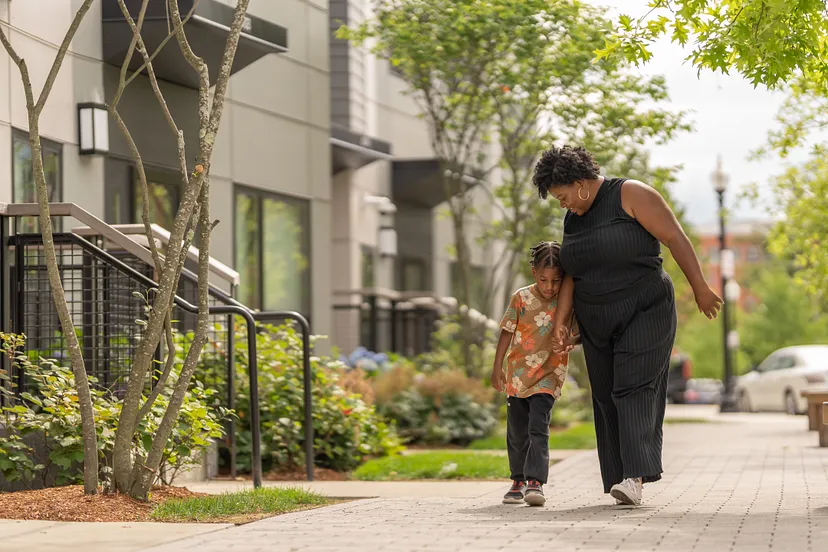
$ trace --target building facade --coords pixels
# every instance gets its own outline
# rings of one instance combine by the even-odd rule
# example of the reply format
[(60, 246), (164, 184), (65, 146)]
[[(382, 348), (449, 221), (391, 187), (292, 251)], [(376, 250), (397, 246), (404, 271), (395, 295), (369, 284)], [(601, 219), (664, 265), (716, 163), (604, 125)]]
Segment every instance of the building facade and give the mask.
[[(211, 217), (220, 221), (212, 235), (211, 255), (240, 272), (239, 300), (254, 308), (299, 310), (309, 318), (314, 333), (331, 336), (331, 343), (347, 350), (359, 344), (361, 335), (352, 331), (356, 312), (337, 318), (337, 303), (362, 305), (362, 297), (352, 292), (368, 288), (452, 295), (451, 225), (440, 213), (444, 200), (426, 128), (412, 99), (403, 95), (404, 85), (385, 62), (331, 37), (338, 25), (370, 16), (367, 0), (252, 0), (235, 64), (211, 167)], [(110, 120), (105, 154), (82, 155), (79, 146), (79, 105), (107, 103), (117, 89), (120, 66), (132, 35), (115, 1), (94, 2), (74, 40), (40, 121), (51, 200), (75, 203), (112, 225), (139, 222), (142, 203), (129, 148), (116, 125)], [(137, 77), (127, 89), (119, 108), (143, 156), (150, 182), (150, 207), (154, 222), (168, 229), (180, 200), (176, 144), (145, 75)], [(27, 61), (35, 87), (39, 90), (81, 0), (0, 0), (0, 18), (12, 44)], [(0, 150), (0, 193), (0, 202), (31, 202), (35, 200), (23, 89), (17, 69), (4, 51), (0, 53)], [(162, 49), (154, 63), (166, 100), (194, 155), (197, 141), (197, 80), (173, 40)], [(195, 13), (185, 28), (195, 50), (216, 74), (232, 11), (233, 0), (180, 0), (182, 13)], [(143, 35), (151, 52), (162, 43), (169, 29), (163, 1), (151, 0)], [(485, 273), (491, 252), (474, 246), (475, 275)], [(483, 217), (494, 211), (485, 188), (473, 192)], [(36, 220), (19, 222), (18, 232), (37, 230)], [(127, 0), (135, 15), (141, 0)], [(71, 230), (73, 221), (63, 221), (63, 231)], [(141, 66), (136, 53), (133, 70)]]

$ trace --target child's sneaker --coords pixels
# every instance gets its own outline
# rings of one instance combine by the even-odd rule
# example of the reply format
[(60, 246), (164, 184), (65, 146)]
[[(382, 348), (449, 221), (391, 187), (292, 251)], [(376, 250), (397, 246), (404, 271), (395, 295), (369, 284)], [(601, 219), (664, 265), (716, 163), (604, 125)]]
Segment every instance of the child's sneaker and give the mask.
[(546, 501), (543, 491), (542, 484), (537, 481), (531, 480), (528, 484), (524, 500), (529, 506), (543, 506)]
[(503, 498), (503, 504), (519, 504), (523, 502), (526, 490), (526, 483), (523, 481), (513, 481), (512, 487), (510, 489)]
[(611, 496), (616, 499), (618, 503), (625, 505), (636, 506), (640, 506), (642, 499), (642, 479), (638, 478), (627, 478), (619, 484), (614, 485), (611, 490)]

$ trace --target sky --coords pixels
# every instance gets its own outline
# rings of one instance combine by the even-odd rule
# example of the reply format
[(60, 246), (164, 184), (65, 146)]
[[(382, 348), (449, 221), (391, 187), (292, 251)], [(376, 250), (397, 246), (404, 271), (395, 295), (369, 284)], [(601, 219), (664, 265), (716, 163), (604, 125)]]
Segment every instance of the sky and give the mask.
[[(753, 183), (758, 184), (762, 195), (761, 206), (752, 206), (746, 202), (731, 206), (734, 217), (740, 219), (769, 218), (768, 209), (773, 207), (769, 179), (783, 172), (787, 164), (803, 162), (806, 157), (805, 152), (796, 152), (784, 161), (776, 157), (754, 161), (749, 159), (750, 153), (766, 142), (768, 130), (776, 128), (774, 118), (785, 95), (761, 87), (755, 88), (738, 74), (724, 75), (707, 71), (700, 73), (684, 59), (690, 52), (666, 39), (654, 45), (652, 61), (637, 70), (646, 75), (665, 75), (671, 99), (670, 109), (690, 111), (688, 118), (694, 123), (695, 132), (682, 134), (668, 145), (651, 147), (653, 162), (658, 165), (684, 165), (673, 193), (684, 206), (689, 221), (694, 224), (708, 224), (716, 221), (717, 201), (710, 177), (716, 165), (717, 154), (722, 156), (724, 172), (730, 176), (729, 196), (734, 200), (739, 190)], [(587, 0), (592, 3), (610, 8), (608, 15), (614, 20), (622, 13), (636, 18), (648, 12), (647, 0)]]

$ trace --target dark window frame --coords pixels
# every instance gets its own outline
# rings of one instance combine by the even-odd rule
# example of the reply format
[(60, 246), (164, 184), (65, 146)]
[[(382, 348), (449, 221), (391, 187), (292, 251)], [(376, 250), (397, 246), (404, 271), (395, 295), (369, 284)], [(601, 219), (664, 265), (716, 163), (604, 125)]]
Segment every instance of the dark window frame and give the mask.
[[(376, 287), (377, 279), (376, 271), (377, 271), (377, 249), (367, 244), (360, 244), (360, 257), (361, 289), (370, 289)], [(366, 282), (366, 259), (371, 259), (370, 266), (372, 272), (370, 282)]]
[[(104, 216), (107, 223), (114, 224), (142, 224), (142, 214), (138, 209), (137, 197), (140, 192), (140, 186), (137, 168), (133, 159), (116, 155), (110, 155), (108, 161), (112, 161), (125, 164), (126, 179), (111, 181), (109, 172), (105, 170), (104, 194), (105, 199)], [(144, 162), (145, 173), (149, 184), (157, 183), (173, 191), (174, 198), (174, 204), (172, 216), (174, 218), (180, 206), (182, 196), (180, 172), (173, 167), (149, 162)], [(110, 194), (116, 191), (116, 188), (125, 193), (127, 204), (119, 212), (111, 202)], [(151, 222), (163, 227), (158, 220), (151, 220)], [(172, 227), (166, 229), (172, 232)], [(117, 220), (125, 217), (126, 220)]]
[[(165, 188), (170, 191), (173, 202), (173, 211), (171, 214), (173, 221), (181, 204), (181, 176), (179, 172), (166, 168), (149, 166), (145, 164), (145, 172), (148, 185), (156, 184)], [(141, 193), (138, 170), (134, 165), (130, 165), (130, 206), (129, 210), (135, 223), (142, 223), (142, 214), (138, 209), (139, 205), (138, 198)], [(151, 222), (163, 227), (165, 226), (157, 220), (152, 220), (152, 212), (151, 214)], [(173, 228), (164, 228), (171, 232)]]
[[(470, 291), (469, 303), (473, 303), (469, 307), (482, 312), (489, 309), (486, 305), (480, 304), (485, 300), (486, 266), (474, 263), (469, 263), (469, 276)], [(457, 298), (456, 282), (459, 278), (457, 271), (458, 261), (455, 259), (450, 262), (449, 270), (450, 286), (450, 292), (453, 297)], [(477, 284), (481, 293), (479, 297), (475, 296), (476, 291), (475, 286)], [(474, 281), (477, 277), (477, 282)]]
[[(63, 144), (40, 136), (42, 155), (48, 152), (57, 154), (58, 159), (57, 168), (58, 173), (56, 194), (55, 202), (62, 202), (64, 195), (64, 184), (63, 180), (64, 172), (64, 167)], [(26, 143), (30, 148), (29, 132), (12, 126), (11, 146), (10, 150), (11, 160), (10, 166), (11, 174), (11, 182), (12, 202), (17, 202), (15, 186), (15, 141), (20, 140)], [(59, 217), (53, 217), (52, 222), (53, 232), (62, 232), (62, 219)], [(17, 232), (17, 223), (15, 223), (15, 232)], [(35, 203), (37, 202), (35, 188)], [(39, 220), (37, 226), (39, 232)]]
[[(400, 291), (426, 292), (431, 290), (429, 274), (427, 272), (427, 264), (425, 260), (419, 257), (408, 256), (410, 257), (400, 257), (398, 268), (398, 282), (397, 284)], [(422, 289), (407, 289), (405, 276), (407, 267), (415, 266), (421, 269), (422, 279)]]
[(239, 195), (246, 195), (253, 198), (257, 201), (256, 211), (259, 222), (258, 234), (257, 255), (259, 260), (258, 267), (259, 273), (257, 294), (260, 305), (246, 305), (256, 309), (262, 309), (265, 302), (263, 265), (264, 255), (264, 243), (262, 229), (262, 223), (264, 219), (264, 199), (273, 199), (291, 205), (306, 208), (306, 216), (303, 240), (304, 251), (307, 257), (306, 282), (306, 290), (303, 298), (304, 310), (299, 311), (310, 321), (313, 306), (313, 270), (312, 255), (313, 251), (312, 206), (312, 200), (308, 198), (293, 196), (271, 190), (250, 186), (242, 183), (234, 182), (233, 187), (233, 243), (232, 250), (234, 269), (238, 270), (237, 266), (238, 252), (238, 238), (237, 225), (238, 201)]

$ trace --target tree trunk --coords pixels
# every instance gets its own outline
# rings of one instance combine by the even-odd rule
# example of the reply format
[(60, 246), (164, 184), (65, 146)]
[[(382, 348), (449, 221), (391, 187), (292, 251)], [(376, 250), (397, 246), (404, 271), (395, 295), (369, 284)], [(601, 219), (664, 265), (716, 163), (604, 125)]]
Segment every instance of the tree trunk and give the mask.
[[(202, 317), (206, 317), (206, 296), (208, 288), (208, 274), (206, 268), (202, 279), (202, 264), (209, 260), (209, 235), (199, 246), (201, 256), (199, 262), (199, 330), (189, 352), (169, 405), (146, 461), (138, 458), (133, 466), (132, 445), (141, 412), (141, 400), (154, 353), (160, 342), (167, 310), (175, 294), (179, 275), (183, 264), (181, 260), (192, 237), (191, 222), (195, 216), (209, 217), (209, 207), (204, 204), (210, 161), (220, 124), (229, 77), (250, 0), (238, 0), (211, 101), (209, 72), (206, 63), (192, 51), (184, 32), (182, 19), (177, 0), (168, 0), (173, 29), (183, 56), (199, 76), (198, 110), (199, 118), (199, 153), (194, 169), (189, 172), (183, 134), (178, 130), (177, 137), (180, 168), (185, 191), (181, 205), (174, 221), (158, 288), (142, 342), (135, 358), (121, 412), (113, 456), (115, 481), (117, 489), (144, 500), (157, 475), (165, 444), (176, 421), (205, 339), (206, 326), (202, 327)], [(160, 105), (173, 131), (177, 129), (159, 90), (155, 90)], [(138, 40), (138, 45), (147, 66), (151, 65), (142, 43)], [(206, 218), (201, 232), (208, 232), (212, 228)], [(201, 203), (201, 215), (194, 214)]]
[(178, 414), (188, 391), (190, 382), (196, 368), (201, 352), (207, 341), (207, 333), (209, 325), (209, 248), (212, 226), (210, 220), (209, 197), (209, 178), (205, 178), (200, 198), (199, 229), (198, 314), (198, 321), (195, 334), (164, 416), (155, 436), (145, 464), (139, 466), (137, 461), (133, 476), (134, 486), (130, 493), (135, 498), (146, 500), (158, 473), (166, 444), (178, 419)]
[[(459, 306), (458, 313), (461, 331), (461, 346), (465, 372), (470, 375), (475, 373), (473, 356), (472, 352), (473, 338), (472, 320), (469, 314), (471, 294), (470, 289), (470, 257), (465, 232), (465, 212), (464, 203), (457, 207), (452, 206), (452, 217), (456, 254), (456, 265), (458, 286), (456, 298)], [(465, 202), (465, 198), (460, 198), (457, 203)]]
[(42, 158), (42, 150), (39, 132), (38, 114), (29, 109), (29, 135), (36, 190), (40, 213), (39, 217), (48, 277), (53, 299), (71, 361), (81, 415), (84, 452), (84, 493), (89, 494), (96, 494), (98, 489), (98, 455), (96, 426), (90, 388), (84, 361), (66, 299), (57, 262), (50, 215), (48, 193)]
[(36, 102), (27, 64), (18, 54), (4, 32), (0, 28), (0, 42), (19, 69), (25, 96), (28, 117), (30, 146), (32, 151), (32, 162), (39, 212), (44, 253), (51, 292), (69, 353), (76, 386), (82, 425), (82, 436), (84, 447), (84, 490), (86, 494), (96, 494), (98, 489), (98, 452), (94, 413), (88, 379), (83, 358), (60, 278), (53, 238), (46, 181), (43, 165), (41, 141), (39, 134), (39, 119), (69, 48), (70, 43), (94, 0), (84, 0), (65, 35)]

